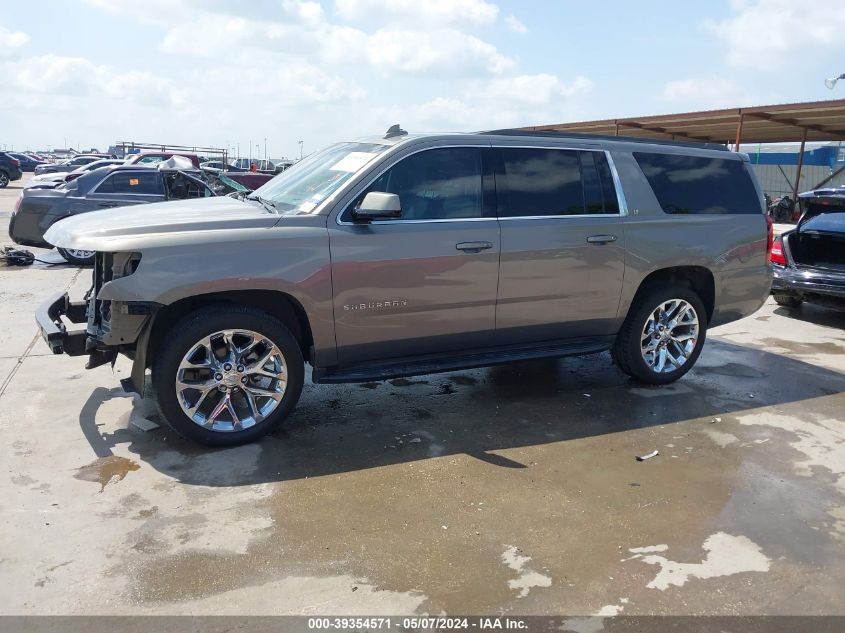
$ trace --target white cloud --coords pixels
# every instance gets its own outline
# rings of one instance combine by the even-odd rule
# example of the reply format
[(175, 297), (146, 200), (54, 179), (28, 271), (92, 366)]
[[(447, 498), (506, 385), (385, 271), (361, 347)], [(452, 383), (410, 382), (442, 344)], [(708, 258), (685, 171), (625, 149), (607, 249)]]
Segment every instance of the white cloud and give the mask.
[(525, 34), (528, 30), (524, 23), (521, 22), (517, 17), (511, 14), (506, 17), (505, 22), (509, 30), (516, 33), (521, 34)]
[(97, 65), (84, 58), (58, 56), (49, 54), (29, 58), (6, 64), (3, 73), (7, 83), (20, 92), (49, 96), (82, 97), (91, 96), (101, 98), (125, 99), (137, 102), (178, 105), (182, 99), (181, 92), (175, 89), (171, 82), (147, 72), (123, 69), (118, 70), (104, 65)]
[(675, 103), (685, 108), (700, 109), (713, 109), (742, 106), (763, 105), (760, 96), (753, 93), (742, 85), (732, 80), (718, 76), (711, 76), (669, 81), (664, 86), (658, 96), (659, 101)]
[(480, 89), (481, 94), (492, 101), (499, 101), (504, 100), (518, 103), (537, 104), (547, 104), (556, 99), (570, 97), (579, 93), (587, 92), (593, 87), (593, 83), (585, 77), (578, 76), (570, 83), (563, 82), (558, 76), (543, 73), (542, 74), (526, 75), (504, 78), (498, 78), (491, 81), (485, 87)]
[(580, 76), (567, 83), (556, 76), (547, 74), (536, 74), (493, 79), (483, 82), (472, 82), (460, 97), (438, 97), (413, 107), (391, 110), (386, 118), (391, 116), (418, 131), (459, 131), (516, 127), (578, 119), (584, 116), (578, 104), (578, 97), (589, 93), (593, 86), (591, 80)]
[(30, 37), (25, 33), (18, 31), (13, 31), (4, 27), (0, 26), (0, 58), (10, 57), (18, 52), (18, 50), (24, 46), (30, 41)]
[(845, 3), (838, 0), (744, 0), (733, 0), (731, 4), (736, 15), (720, 21), (708, 20), (705, 24), (706, 28), (723, 40), (727, 46), (727, 60), (733, 66), (769, 70), (775, 73), (781, 72), (784, 65), (797, 66), (804, 60), (812, 60), (822, 51), (845, 50)]
[(367, 57), (370, 64), (379, 71), (386, 72), (423, 73), (430, 72), (455, 75), (482, 73), (500, 74), (516, 67), (516, 61), (502, 54), (492, 45), (476, 37), (454, 30), (424, 31), (411, 31), (383, 29), (371, 35), (367, 45)]
[[(311, 59), (334, 65), (353, 66), (364, 64), (384, 75), (395, 73), (420, 75), (429, 74), (459, 76), (503, 73), (514, 69), (517, 61), (500, 53), (496, 47), (478, 38), (455, 29), (415, 30), (402, 30), (385, 27), (369, 34), (355, 28), (322, 22), (292, 25), (280, 22), (249, 20), (244, 18), (205, 13), (190, 23), (173, 26), (159, 44), (162, 52), (216, 57), (221, 47), (231, 56), (252, 63), (273, 54), (301, 55), (304, 50)], [(283, 64), (297, 63), (290, 60), (279, 60)], [(208, 46), (209, 41), (215, 42), (215, 46)]]
[(499, 9), (496, 5), (480, 0), (335, 0), (335, 6), (338, 14), (345, 19), (352, 20), (364, 19), (373, 20), (401, 21), (407, 26), (415, 26), (421, 23), (428, 25), (480, 26), (492, 24), (496, 21)]

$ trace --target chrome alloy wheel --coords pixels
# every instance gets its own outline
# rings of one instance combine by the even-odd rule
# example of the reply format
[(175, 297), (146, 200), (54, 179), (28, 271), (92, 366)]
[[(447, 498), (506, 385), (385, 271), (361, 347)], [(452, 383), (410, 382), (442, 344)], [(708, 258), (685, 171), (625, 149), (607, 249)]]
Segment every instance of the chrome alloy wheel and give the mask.
[(79, 259), (88, 259), (94, 257), (96, 252), (87, 250), (71, 249), (64, 249), (68, 254)]
[(285, 393), (287, 382), (287, 368), (284, 356), (278, 347), (266, 337), (253, 331), (236, 329), (219, 331), (204, 338), (191, 347), (180, 363), (175, 380), (177, 398), (184, 413), (199, 426), (208, 430), (223, 432), (240, 431), (258, 424), (277, 409)]
[(671, 373), (685, 364), (695, 349), (699, 332), (698, 315), (692, 305), (685, 300), (676, 298), (664, 301), (653, 310), (642, 331), (641, 342), (641, 354), (647, 366), (656, 373)]

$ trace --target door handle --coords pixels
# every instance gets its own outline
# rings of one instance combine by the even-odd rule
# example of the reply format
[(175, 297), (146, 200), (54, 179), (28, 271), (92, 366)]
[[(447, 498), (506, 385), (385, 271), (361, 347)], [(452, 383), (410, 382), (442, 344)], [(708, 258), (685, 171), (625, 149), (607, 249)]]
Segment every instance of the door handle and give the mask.
[(594, 235), (586, 238), (586, 242), (593, 244), (604, 244), (617, 241), (617, 237), (614, 235)]
[(462, 242), (456, 244), (456, 249), (466, 252), (472, 253), (476, 253), (493, 247), (493, 244), (491, 242), (483, 241), (478, 241), (476, 242)]
[(117, 203), (113, 202), (102, 202), (104, 203), (99, 203), (98, 206), (104, 208), (112, 208), (117, 206)]

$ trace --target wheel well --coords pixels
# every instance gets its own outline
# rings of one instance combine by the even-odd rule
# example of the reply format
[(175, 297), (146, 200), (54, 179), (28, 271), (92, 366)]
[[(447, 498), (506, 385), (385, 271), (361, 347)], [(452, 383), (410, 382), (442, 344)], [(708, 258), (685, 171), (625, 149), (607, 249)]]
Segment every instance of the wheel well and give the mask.
[(705, 307), (707, 314), (708, 324), (712, 319), (715, 303), (715, 283), (713, 275), (709, 269), (699, 266), (681, 266), (661, 269), (651, 273), (643, 279), (634, 298), (633, 305), (644, 291), (649, 287), (663, 283), (675, 283), (687, 285), (699, 295)]
[(307, 361), (310, 357), (309, 351), (314, 342), (309, 322), (304, 309), (298, 301), (286, 293), (260, 290), (221, 292), (194, 296), (180, 300), (164, 307), (158, 311), (151, 331), (146, 361), (147, 367), (152, 364), (156, 350), (168, 327), (186, 315), (198, 309), (212, 305), (231, 304), (256, 308), (280, 320), (291, 332), (299, 343), (303, 356)]

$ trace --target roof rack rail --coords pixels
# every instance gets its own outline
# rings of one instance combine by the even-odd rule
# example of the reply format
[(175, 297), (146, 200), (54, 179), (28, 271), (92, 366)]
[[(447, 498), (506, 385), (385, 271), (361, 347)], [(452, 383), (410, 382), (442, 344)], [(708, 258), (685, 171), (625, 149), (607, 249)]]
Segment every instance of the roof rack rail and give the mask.
[(530, 130), (514, 128), (483, 131), (476, 133), (482, 135), (513, 136), (534, 136), (591, 140), (598, 140), (620, 142), (630, 142), (637, 143), (688, 147), (729, 151), (726, 145), (715, 143), (680, 140), (658, 139), (622, 136), (580, 133), (552, 130)]

